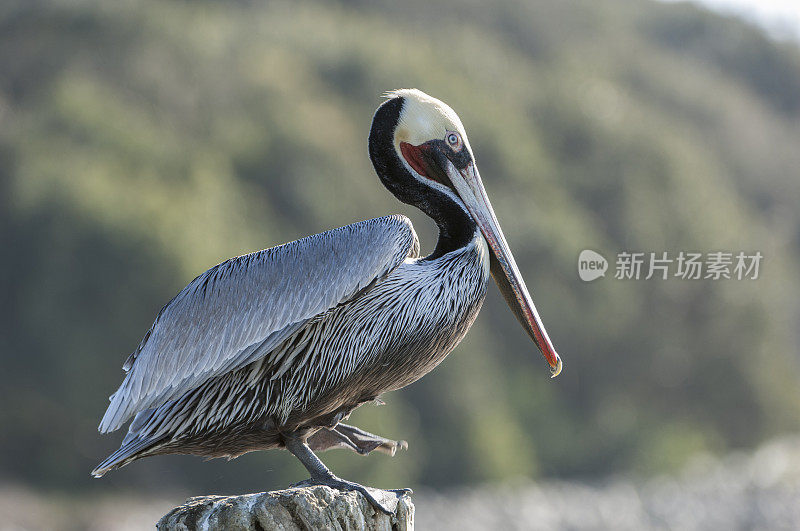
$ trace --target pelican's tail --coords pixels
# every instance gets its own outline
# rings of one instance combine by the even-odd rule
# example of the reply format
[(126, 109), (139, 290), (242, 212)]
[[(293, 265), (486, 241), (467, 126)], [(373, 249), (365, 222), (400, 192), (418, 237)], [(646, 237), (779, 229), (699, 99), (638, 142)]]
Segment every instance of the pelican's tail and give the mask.
[(131, 441), (123, 445), (98, 465), (91, 473), (92, 476), (97, 478), (101, 477), (107, 472), (114, 469), (120, 468), (141, 457), (144, 457), (143, 452), (153, 447), (158, 441), (143, 439)]
[(147, 423), (152, 417), (155, 409), (148, 409), (137, 414), (130, 426), (127, 435), (123, 440), (120, 448), (110, 455), (91, 472), (91, 475), (98, 478), (103, 476), (108, 471), (122, 467), (135, 460), (148, 454), (146, 453), (163, 440), (163, 436), (159, 437), (152, 434), (148, 434), (145, 428)]

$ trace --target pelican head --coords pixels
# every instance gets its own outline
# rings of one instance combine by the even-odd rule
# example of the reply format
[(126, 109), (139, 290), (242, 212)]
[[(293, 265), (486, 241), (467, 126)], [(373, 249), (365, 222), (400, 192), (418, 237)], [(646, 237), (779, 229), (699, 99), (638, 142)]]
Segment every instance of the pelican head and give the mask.
[(374, 116), (369, 139), (370, 157), (383, 184), (400, 200), (418, 207), (435, 220), (440, 230), (440, 240), (433, 255), (438, 255), (466, 244), (473, 236), (475, 226), (480, 230), (488, 245), (491, 257), (491, 273), (510, 308), (547, 361), (553, 377), (561, 373), (562, 363), (550, 340), (520, 273), (483, 186), (465, 130), (458, 116), (447, 104), (416, 89), (400, 89), (386, 94), (388, 99), (379, 107)]

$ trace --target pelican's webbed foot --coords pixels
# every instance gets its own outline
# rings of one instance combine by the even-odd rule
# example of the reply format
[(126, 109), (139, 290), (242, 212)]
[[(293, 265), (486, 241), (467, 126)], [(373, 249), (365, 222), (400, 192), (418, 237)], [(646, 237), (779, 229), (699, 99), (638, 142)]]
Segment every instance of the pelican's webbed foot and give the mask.
[(398, 449), (408, 449), (408, 444), (403, 440), (396, 441), (385, 438), (346, 424), (338, 423), (334, 428), (322, 428), (311, 436), (308, 440), (308, 444), (313, 451), (322, 451), (334, 448), (348, 448), (360, 454), (365, 455), (373, 451), (378, 451), (393, 456)]

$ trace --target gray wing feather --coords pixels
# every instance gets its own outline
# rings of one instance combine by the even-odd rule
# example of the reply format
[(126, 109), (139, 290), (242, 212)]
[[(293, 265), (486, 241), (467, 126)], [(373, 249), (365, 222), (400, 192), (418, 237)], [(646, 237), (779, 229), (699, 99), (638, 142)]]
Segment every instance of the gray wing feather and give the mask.
[[(419, 255), (419, 244), (409, 219), (397, 215), (360, 222), (250, 254), (230, 259), (210, 269), (196, 278), (163, 308), (138, 348), (123, 365), (127, 375), (119, 388), (110, 398), (111, 402), (99, 426), (101, 432), (112, 431), (120, 427), (137, 412), (156, 407), (200, 385), (209, 379), (234, 370), (271, 354), (275, 347), (317, 315), (347, 301), (401, 264), (405, 258)], [(272, 360), (277, 366), (281, 360)]]

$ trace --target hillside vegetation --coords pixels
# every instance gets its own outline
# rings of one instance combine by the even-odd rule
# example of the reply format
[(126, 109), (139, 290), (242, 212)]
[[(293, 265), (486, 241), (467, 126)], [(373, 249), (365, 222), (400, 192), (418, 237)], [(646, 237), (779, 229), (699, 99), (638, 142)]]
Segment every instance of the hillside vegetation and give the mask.
[[(493, 287), (476, 326), (442, 366), (413, 386), (385, 397), (386, 407), (363, 406), (351, 419), (366, 430), (409, 441), (410, 449), (393, 458), (328, 452), (323, 458), (342, 476), (380, 486), (444, 486), (519, 477), (597, 476), (614, 472), (651, 473), (675, 468), (696, 452), (752, 447), (771, 436), (800, 428), (798, 300), (800, 221), (800, 50), (773, 42), (753, 27), (682, 5), (663, 5), (641, 0), (498, 1), (489, 8), (482, 2), (182, 2), (81, 0), (72, 2), (6, 2), (0, 9), (0, 285), (5, 302), (0, 307), (0, 476), (52, 489), (189, 487), (195, 492), (240, 492), (278, 487), (306, 476), (293, 457), (280, 452), (250, 454), (230, 463), (186, 457), (148, 458), (96, 482), (87, 472), (119, 443), (122, 435), (100, 436), (95, 430), (110, 395), (122, 379), (121, 366), (163, 304), (197, 274), (228, 257), (363, 219), (401, 211), (412, 218), (426, 251), (435, 246), (434, 224), (383, 190), (370, 165), (365, 144), (372, 113), (387, 89), (414, 86), (448, 102), (463, 119), (490, 197), (553, 341), (564, 359), (564, 373), (551, 382), (546, 366)], [(760, 251), (764, 256), (759, 280), (614, 280), (613, 257), (621, 251)], [(605, 278), (586, 284), (576, 275), (577, 256), (590, 247), (613, 261)]]

